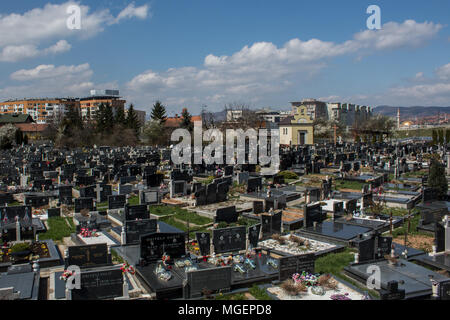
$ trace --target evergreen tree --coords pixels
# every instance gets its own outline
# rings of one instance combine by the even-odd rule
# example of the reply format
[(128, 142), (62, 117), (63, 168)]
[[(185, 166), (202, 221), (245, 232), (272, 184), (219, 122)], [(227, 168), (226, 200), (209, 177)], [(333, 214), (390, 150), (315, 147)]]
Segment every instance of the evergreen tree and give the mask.
[(437, 131), (433, 129), (432, 132), (432, 141), (434, 145), (437, 145), (438, 143), (438, 136)]
[(106, 133), (111, 133), (111, 131), (114, 125), (114, 114), (111, 106), (107, 103), (105, 106), (104, 111), (104, 128)]
[(80, 131), (83, 127), (83, 122), (79, 109), (71, 105), (70, 104), (68, 111), (65, 115), (63, 119), (62, 124), (65, 129), (66, 134), (69, 130), (75, 129), (80, 129)]
[(105, 105), (102, 103), (99, 104), (95, 117), (96, 127), (97, 132), (101, 133), (105, 132), (106, 127), (105, 116)]
[(438, 140), (439, 144), (444, 144), (444, 134), (443, 129), (439, 129), (441, 130), (438, 130)]
[(15, 141), (17, 145), (21, 145), (23, 141), (23, 132), (19, 129), (17, 129), (15, 133)]
[(160, 123), (164, 123), (165, 122), (167, 118), (166, 113), (166, 109), (164, 105), (158, 100), (153, 106), (151, 114), (151, 119)]
[(185, 107), (182, 111), (182, 118), (181, 127), (190, 131), (194, 130), (193, 129), (193, 125), (192, 120), (191, 122), (192, 117), (186, 108)]
[(117, 110), (116, 115), (114, 121), (116, 125), (126, 126), (126, 120), (125, 116), (124, 109), (119, 107)]
[(126, 122), (126, 127), (135, 131), (136, 135), (139, 133), (140, 125), (137, 115), (134, 110), (134, 107), (131, 103), (127, 113)]
[(450, 143), (450, 130), (447, 129), (445, 132), (445, 140), (447, 144)]
[(436, 159), (432, 159), (431, 161), (429, 178), (428, 179), (428, 186), (437, 190), (438, 194), (438, 195), (441, 199), (445, 198), (446, 195), (448, 190), (448, 185), (446, 177), (445, 172), (444, 166), (437, 160)]

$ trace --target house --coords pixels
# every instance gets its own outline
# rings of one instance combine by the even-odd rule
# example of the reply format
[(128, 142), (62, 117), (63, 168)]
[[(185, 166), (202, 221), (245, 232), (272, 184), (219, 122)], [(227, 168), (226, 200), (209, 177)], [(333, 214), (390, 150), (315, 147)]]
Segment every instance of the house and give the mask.
[(0, 126), (7, 124), (21, 124), (30, 123), (34, 122), (33, 118), (30, 115), (26, 114), (1, 114), (0, 117)]

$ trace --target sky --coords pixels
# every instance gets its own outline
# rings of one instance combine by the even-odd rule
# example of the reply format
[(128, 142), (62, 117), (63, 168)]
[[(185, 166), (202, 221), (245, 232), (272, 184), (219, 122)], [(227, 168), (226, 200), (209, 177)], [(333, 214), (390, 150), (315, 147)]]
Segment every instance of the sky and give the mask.
[[(193, 114), (199, 114), (203, 108), (211, 112), (220, 111), (228, 104), (244, 104), (252, 108), (288, 109), (291, 102), (313, 97), (328, 102), (347, 102), (372, 106), (382, 105), (403, 106), (450, 106), (450, 0), (410, 1), (347, 0), (343, 1), (263, 0), (218, 1), (190, 0), (99, 0), (61, 1), (17, 0), (0, 2), (0, 100), (40, 97), (87, 97), (91, 89), (118, 89), (123, 97), (137, 109), (149, 112), (155, 101), (160, 100), (167, 108), (169, 115), (180, 114), (185, 107)], [(365, 12), (370, 5), (379, 5), (381, 16), (381, 30), (369, 30), (366, 21), (372, 14)], [(67, 28), (67, 21), (72, 15), (66, 8), (74, 5), (80, 8), (80, 29)]]

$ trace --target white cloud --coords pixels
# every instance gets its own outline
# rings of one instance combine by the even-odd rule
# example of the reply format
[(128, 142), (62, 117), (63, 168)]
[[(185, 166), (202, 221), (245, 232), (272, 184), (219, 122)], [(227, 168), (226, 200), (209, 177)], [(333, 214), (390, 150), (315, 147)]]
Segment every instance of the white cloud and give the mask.
[(131, 3), (124, 9), (119, 13), (115, 20), (116, 23), (124, 19), (129, 19), (134, 18), (134, 17), (142, 20), (146, 19), (149, 13), (149, 7), (147, 4), (136, 8), (134, 3)]
[(79, 77), (82, 79), (90, 78), (93, 73), (88, 63), (84, 63), (86, 64), (66, 66), (64, 65), (57, 67), (53, 65), (40, 65), (32, 69), (25, 69), (19, 70), (11, 74), (10, 77), (11, 79), (19, 81), (31, 81), (41, 79), (57, 78), (64, 77)]
[[(329, 59), (334, 57), (346, 55), (367, 55), (375, 51), (393, 50), (403, 48), (413, 48), (424, 45), (438, 33), (442, 26), (431, 22), (418, 23), (412, 20), (407, 20), (402, 23), (390, 22), (385, 24), (381, 30), (368, 30), (357, 33), (349, 40), (340, 43), (328, 42), (317, 39), (312, 39), (304, 41), (296, 38), (289, 41), (280, 47), (270, 42), (257, 42), (230, 55), (219, 55), (210, 54), (206, 56), (202, 67), (194, 67), (172, 68), (162, 72), (151, 70), (144, 71), (133, 78), (127, 85), (129, 96), (142, 102), (157, 99), (163, 99), (195, 104), (199, 101), (203, 104), (219, 106), (231, 101), (242, 100), (257, 102), (261, 102), (272, 96), (295, 86), (300, 87), (325, 68)], [(358, 99), (365, 99), (368, 97), (360, 95)]]
[(10, 79), (18, 83), (0, 89), (0, 101), (11, 99), (27, 97), (65, 97), (69, 96), (80, 97), (88, 95), (90, 89), (97, 88), (118, 88), (117, 82), (103, 83), (95, 83), (92, 79), (94, 73), (88, 63), (76, 65), (62, 65), (58, 66), (52, 65), (40, 65), (30, 69), (22, 69), (15, 72), (10, 75)]
[[(61, 53), (70, 50), (71, 46), (65, 39), (72, 37), (83, 39), (92, 37), (103, 31), (109, 25), (117, 23), (122, 20), (135, 18), (142, 19), (146, 19), (149, 14), (149, 6), (145, 5), (140, 7), (136, 7), (132, 3), (119, 13), (116, 17), (107, 9), (91, 12), (89, 6), (82, 5), (77, 1), (70, 0), (65, 3), (59, 4), (47, 4), (42, 8), (36, 8), (21, 14), (14, 13), (7, 15), (0, 15), (0, 61), (8, 62), (12, 62), (41, 55), (53, 53)], [(71, 16), (67, 12), (67, 8), (72, 5), (78, 5), (81, 10), (81, 30), (72, 30), (67, 27), (67, 19)], [(45, 49), (45, 46), (56, 40), (56, 44)]]
[(442, 80), (450, 80), (450, 63), (447, 64), (442, 66), (438, 68), (435, 72), (438, 78)]
[(437, 68), (434, 72), (434, 76), (429, 78), (422, 77), (421, 82), (418, 84), (410, 86), (398, 86), (390, 89), (388, 93), (389, 96), (395, 99), (400, 99), (403, 101), (411, 101), (411, 103), (424, 105), (441, 104), (448, 106), (450, 101), (450, 63), (449, 63)]

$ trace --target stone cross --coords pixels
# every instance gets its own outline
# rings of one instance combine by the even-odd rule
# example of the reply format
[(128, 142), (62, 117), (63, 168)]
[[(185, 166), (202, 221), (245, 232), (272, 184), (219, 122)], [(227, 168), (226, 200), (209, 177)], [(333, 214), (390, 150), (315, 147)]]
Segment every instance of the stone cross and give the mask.
[(102, 185), (97, 184), (94, 190), (96, 192), (97, 202), (101, 202), (101, 191), (105, 190), (100, 186)]

